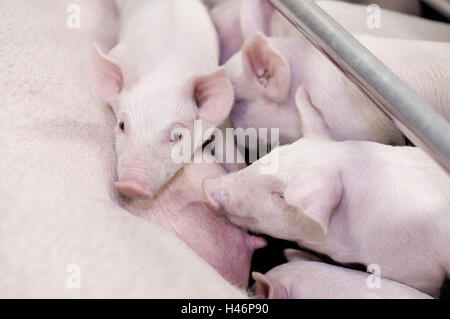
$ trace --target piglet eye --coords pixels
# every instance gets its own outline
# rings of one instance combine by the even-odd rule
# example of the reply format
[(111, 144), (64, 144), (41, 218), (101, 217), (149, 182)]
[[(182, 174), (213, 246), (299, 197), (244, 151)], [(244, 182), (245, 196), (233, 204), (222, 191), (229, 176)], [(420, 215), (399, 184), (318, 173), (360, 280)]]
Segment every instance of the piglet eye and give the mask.
[(175, 131), (172, 133), (171, 140), (173, 142), (178, 142), (182, 140), (183, 136), (183, 135), (181, 131)]
[(276, 191), (275, 194), (282, 199), (285, 199), (284, 193), (281, 191)]
[(122, 121), (120, 121), (119, 126), (119, 128), (123, 131), (125, 131), (125, 123)]
[(179, 123), (174, 123), (176, 124), (171, 125), (168, 131), (168, 140), (169, 138), (170, 142), (177, 143), (183, 140), (185, 136), (189, 136), (189, 132), (183, 124)]

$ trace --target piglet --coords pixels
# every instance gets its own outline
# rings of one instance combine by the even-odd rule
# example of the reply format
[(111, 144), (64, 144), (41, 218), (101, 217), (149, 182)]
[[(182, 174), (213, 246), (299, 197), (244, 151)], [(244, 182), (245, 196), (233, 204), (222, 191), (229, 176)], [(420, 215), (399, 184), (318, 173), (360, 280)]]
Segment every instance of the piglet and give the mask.
[(344, 268), (323, 263), (316, 257), (305, 252), (289, 249), (284, 252), (290, 262), (276, 267), (264, 275), (256, 272), (251, 274), (256, 283), (253, 288), (254, 293), (259, 297), (274, 299), (388, 299), (431, 299), (431, 297), (414, 289), (407, 286), (388, 279), (374, 277), (368, 273)]
[(297, 92), (296, 99), (302, 119), (302, 125), (305, 137), (293, 144), (279, 147), (244, 170), (217, 178), (204, 180), (204, 192), (215, 209), (222, 210), (234, 224), (256, 232), (287, 240), (296, 241), (301, 246), (326, 255), (344, 264), (357, 263), (365, 265), (379, 265), (382, 276), (408, 285), (431, 295), (436, 295), (446, 276), (450, 276), (450, 176), (418, 147), (392, 147), (371, 142), (355, 141), (337, 142), (319, 110), (313, 106), (305, 89), (301, 87)]
[(233, 91), (224, 69), (218, 69), (219, 52), (217, 35), (206, 8), (200, 0), (116, 0), (121, 16), (121, 28), (119, 42), (107, 56), (98, 47), (94, 45), (93, 64), (93, 86), (98, 96), (102, 101), (111, 105), (117, 118), (116, 139), (116, 152), (118, 159), (118, 180), (115, 187), (126, 196), (137, 199), (148, 199), (167, 183), (185, 163), (173, 158), (173, 150), (191, 136), (191, 151), (184, 149), (190, 155), (203, 144), (202, 136), (194, 141), (194, 121), (202, 120), (202, 133), (209, 129), (218, 125), (227, 118), (233, 102)]
[[(393, 11), (386, 9), (398, 9), (399, 7), (390, 0), (390, 4), (386, 1), (381, 4), (383, 9), (380, 13), (381, 22), (379, 26), (368, 26), (368, 21), (373, 21), (374, 11), (368, 11), (368, 6), (359, 4), (359, 0), (352, 3), (337, 1), (320, 1), (316, 3), (346, 29), (352, 33), (360, 33), (391, 38), (411, 39), (437, 41), (450, 41), (450, 26), (446, 23), (434, 21)], [(245, 39), (260, 31), (266, 35), (272, 37), (299, 36), (299, 32), (266, 0), (223, 0), (213, 4), (211, 11), (211, 15), (218, 32), (221, 44), (221, 63), (228, 61), (231, 56), (239, 51)], [(414, 8), (419, 1), (413, 0), (404, 0), (409, 2), (409, 6)], [(375, 2), (370, 0), (370, 4)]]
[[(244, 129), (257, 128), (279, 129), (280, 144), (290, 144), (303, 136), (301, 118), (295, 103), (295, 93), (298, 86), (303, 85), (307, 88), (315, 105), (319, 109), (331, 131), (337, 140), (366, 140), (392, 145), (404, 145), (404, 137), (390, 119), (355, 85), (322, 54), (305, 39), (300, 37), (269, 38), (261, 33), (256, 33), (245, 42), (241, 52), (233, 56), (226, 64), (227, 70), (234, 89), (235, 103), (230, 118), (235, 127)], [(450, 121), (450, 91), (447, 86), (450, 81), (450, 43), (428, 41), (389, 39), (363, 35), (358, 35), (357, 39), (423, 98), (446, 118)], [(362, 60), (354, 63), (365, 63)]]
[[(241, 288), (246, 288), (248, 284), (251, 260), (254, 250), (264, 247), (267, 243), (260, 237), (253, 236), (232, 225), (224, 218), (213, 213), (202, 191), (202, 179), (207, 178), (219, 177), (225, 173), (224, 167), (216, 163), (209, 164), (205, 163), (188, 164), (158, 193), (152, 201), (132, 201), (127, 208), (133, 213), (174, 233), (213, 267), (226, 279), (233, 284)], [(207, 158), (207, 162), (212, 162), (213, 158)]]

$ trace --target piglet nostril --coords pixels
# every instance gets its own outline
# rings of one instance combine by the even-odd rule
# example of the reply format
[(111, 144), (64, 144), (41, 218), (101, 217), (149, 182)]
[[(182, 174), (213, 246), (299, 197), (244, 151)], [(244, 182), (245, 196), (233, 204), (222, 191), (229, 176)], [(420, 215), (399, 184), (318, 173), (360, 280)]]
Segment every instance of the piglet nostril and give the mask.
[(144, 200), (148, 200), (152, 198), (153, 196), (152, 192), (145, 186), (147, 185), (142, 184), (135, 180), (121, 180), (115, 183), (115, 185), (116, 189), (121, 193), (126, 196), (135, 199)]
[(217, 179), (211, 178), (207, 178), (203, 180), (203, 185), (202, 183), (203, 189), (204, 195), (205, 195), (208, 201), (211, 205), (216, 211), (220, 211), (222, 207), (218, 200), (215, 198), (214, 193), (218, 187), (218, 183)]

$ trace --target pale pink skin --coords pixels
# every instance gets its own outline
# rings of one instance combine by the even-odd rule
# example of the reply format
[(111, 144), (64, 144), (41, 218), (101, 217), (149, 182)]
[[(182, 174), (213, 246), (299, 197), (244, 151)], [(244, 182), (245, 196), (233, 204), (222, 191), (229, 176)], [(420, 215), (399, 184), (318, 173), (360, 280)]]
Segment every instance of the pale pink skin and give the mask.
[[(121, 26), (119, 42), (107, 55), (96, 46), (94, 47), (92, 68), (93, 86), (96, 94), (102, 101), (111, 105), (117, 118), (116, 139), (116, 152), (118, 159), (118, 181), (115, 187), (126, 196), (137, 199), (149, 199), (174, 176), (185, 163), (176, 163), (171, 156), (173, 147), (183, 142), (178, 133), (188, 130), (193, 138), (194, 120), (203, 120), (203, 130), (220, 125), (228, 116), (233, 102), (233, 92), (225, 71), (218, 68), (219, 52), (217, 35), (207, 10), (200, 0), (155, 0), (151, 1), (131, 0), (116, 0), (121, 17)], [(192, 152), (202, 145), (200, 140), (191, 147)]]
[[(383, 1), (371, 1), (352, 1), (356, 4), (337, 1), (317, 1), (318, 5), (340, 23), (344, 28), (353, 33), (360, 33), (392, 38), (433, 40), (431, 41), (450, 41), (450, 27), (446, 24), (408, 15), (420, 13), (420, 2), (415, 0)], [(245, 39), (257, 31), (261, 31), (268, 36), (298, 36), (298, 31), (268, 4), (267, 0), (223, 0), (212, 3), (211, 15), (219, 35), (221, 46), (221, 63), (228, 61), (231, 56), (239, 51)], [(390, 9), (382, 11), (382, 21), (381, 28), (367, 28), (367, 4), (379, 3), (383, 9)], [(389, 10), (395, 10), (408, 14), (404, 14)]]
[(241, 15), (241, 10), (242, 0), (223, 0), (213, 7), (210, 12), (211, 13), (211, 17), (216, 27), (220, 41), (220, 48), (221, 52), (220, 57), (220, 64), (223, 64), (228, 61), (230, 57), (240, 50), (243, 40), (240, 23)]
[(397, 282), (384, 278), (380, 278), (380, 288), (371, 288), (367, 285), (367, 281), (370, 274), (363, 272), (326, 264), (314, 258), (310, 258), (307, 253), (301, 251), (287, 250), (287, 257), (290, 262), (276, 267), (263, 275), (259, 273), (253, 273), (252, 275), (256, 282), (254, 286), (254, 291), (257, 297), (273, 299), (392, 299), (430, 299), (431, 297), (419, 291)]
[[(96, 102), (90, 89), (88, 67), (93, 41), (97, 41), (105, 47), (112, 47), (116, 42), (118, 20), (112, 0), (48, 0), (42, 1), (14, 0), (1, 3), (0, 35), (1, 49), (0, 69), (7, 74), (0, 88), (0, 127), (1, 170), (0, 187), (0, 298), (89, 299), (108, 298), (176, 298), (185, 299), (208, 298), (245, 298), (246, 294), (226, 281), (191, 249), (173, 234), (129, 213), (118, 205), (121, 200), (112, 184), (116, 176), (116, 158), (114, 152), (114, 129), (116, 122), (110, 109)], [(66, 24), (66, 11), (73, 2), (81, 8), (81, 29), (67, 29)], [(70, 289), (68, 285), (73, 263), (81, 267), (81, 289)]]
[[(247, 39), (241, 51), (231, 58), (226, 64), (227, 70), (235, 92), (235, 103), (230, 117), (234, 126), (245, 129), (250, 128), (280, 128), (280, 144), (289, 144), (300, 138), (302, 134), (300, 118), (296, 109), (294, 98), (296, 88), (300, 85), (306, 85), (316, 106), (322, 111), (330, 127), (338, 140), (350, 139), (376, 141), (386, 144), (403, 145), (404, 141), (402, 136), (389, 119), (327, 59), (303, 38), (264, 0), (243, 0), (241, 12), (241, 25), (243, 38)], [(450, 59), (447, 53), (450, 49), (450, 44), (427, 41), (409, 41), (397, 39), (376, 38), (361, 34), (356, 37), (370, 50), (426, 100), (449, 119), (450, 111), (446, 106), (450, 96), (445, 84), (450, 80)], [(368, 7), (334, 1), (317, 1), (320, 6), (352, 33), (365, 33), (382, 37), (398, 38), (416, 40), (450, 41), (450, 26), (444, 23), (435, 22), (386, 10), (382, 12), (382, 29), (368, 29), (366, 23)], [(409, 65), (418, 63), (423, 67), (411, 69)], [(273, 38), (266, 38), (257, 34), (258, 30)]]
[[(373, 141), (385, 144), (400, 145), (404, 143), (402, 134), (387, 116), (339, 70), (306, 40), (300, 37), (268, 38), (259, 32), (246, 41), (241, 52), (232, 57), (226, 64), (227, 70), (235, 92), (235, 102), (230, 118), (235, 127), (244, 128), (280, 128), (280, 144), (289, 144), (302, 137), (301, 119), (295, 104), (295, 93), (298, 86), (305, 85), (315, 105), (322, 113), (336, 140), (360, 140)], [(450, 121), (450, 109), (448, 105), (450, 94), (446, 83), (450, 83), (450, 43), (379, 38), (360, 34), (358, 39), (394, 72), (445, 117)], [(418, 68), (410, 68), (413, 63)]]
[[(265, 157), (244, 170), (204, 182), (204, 192), (216, 209), (222, 209), (234, 224), (256, 232), (287, 240), (296, 241), (302, 246), (327, 255), (342, 263), (379, 264), (383, 277), (398, 281), (432, 295), (436, 295), (445, 277), (450, 275), (450, 217), (450, 178), (434, 161), (419, 148), (387, 146), (370, 142), (355, 141), (337, 142), (321, 116), (311, 104), (303, 87), (297, 91), (299, 110), (303, 117), (304, 138), (293, 144), (279, 147)], [(279, 161), (279, 171), (270, 175), (261, 175), (261, 169), (269, 159)]]
[(250, 235), (229, 223), (224, 217), (216, 216), (210, 208), (202, 191), (202, 182), (204, 178), (218, 177), (226, 173), (220, 164), (188, 164), (151, 202), (134, 203), (128, 208), (135, 214), (174, 233), (194, 250), (226, 279), (233, 284), (241, 288), (246, 288), (248, 284), (251, 260), (254, 250), (264, 247), (266, 243), (264, 239)]
[[(369, 28), (367, 24), (368, 17), (374, 11), (368, 12), (368, 4), (376, 3), (381, 1), (366, 0), (366, 4), (352, 3), (336, 1), (317, 1), (317, 4), (348, 31), (354, 34), (364, 34), (390, 38), (450, 42), (450, 27), (447, 23), (435, 21), (395, 11), (391, 11), (389, 5), (381, 4), (382, 11), (380, 12), (381, 24), (379, 28)], [(281, 36), (298, 36), (299, 32), (276, 11), (271, 7), (267, 6), (267, 0), (243, 0), (253, 5), (253, 7), (242, 13), (242, 26), (244, 38), (251, 36), (256, 31), (261, 31), (268, 36), (276, 37)], [(404, 0), (411, 3), (418, 2), (414, 0)], [(390, 0), (387, 0), (383, 2), (387, 2), (394, 3)], [(255, 3), (260, 6), (254, 7)], [(253, 20), (256, 16), (257, 20)]]
[[(131, 0), (117, 2), (121, 17), (121, 31), (118, 45), (107, 55), (95, 48), (93, 58), (94, 89), (101, 100), (110, 104), (115, 112), (117, 120), (115, 148), (118, 160), (118, 181), (114, 184), (122, 194), (133, 199), (150, 200), (146, 202), (130, 201), (128, 209), (175, 233), (228, 280), (239, 287), (246, 287), (253, 250), (265, 245), (264, 241), (251, 236), (231, 225), (226, 220), (213, 216), (201, 196), (201, 176), (216, 176), (223, 172), (219, 166), (188, 165), (184, 171), (180, 172), (185, 163), (175, 164), (171, 157), (171, 149), (181, 141), (173, 140), (174, 133), (183, 128), (189, 129), (192, 137), (194, 120), (202, 119), (204, 129), (217, 126), (227, 118), (233, 99), (233, 92), (224, 69), (218, 69), (218, 46), (216, 34), (205, 7), (198, 0), (160, 0), (148, 1)], [(119, 124), (124, 122), (124, 130)]]

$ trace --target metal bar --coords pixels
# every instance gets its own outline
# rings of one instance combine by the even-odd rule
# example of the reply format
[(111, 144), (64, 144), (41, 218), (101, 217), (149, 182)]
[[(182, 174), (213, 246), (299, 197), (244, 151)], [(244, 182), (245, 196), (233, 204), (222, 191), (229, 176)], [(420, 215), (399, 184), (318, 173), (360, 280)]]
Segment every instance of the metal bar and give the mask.
[(450, 123), (437, 112), (434, 108), (424, 101), (408, 86), (401, 80), (346, 30), (324, 11), (312, 0), (269, 0), (305, 37), (340, 69), (345, 73), (347, 77), (362, 89), (365, 94), (393, 120), (402, 132), (414, 143), (425, 149), (450, 175)]

